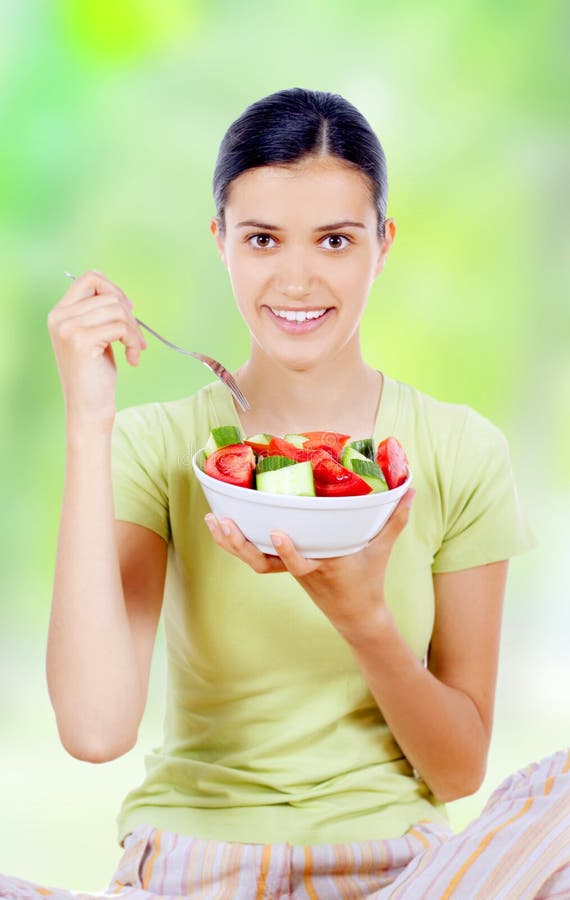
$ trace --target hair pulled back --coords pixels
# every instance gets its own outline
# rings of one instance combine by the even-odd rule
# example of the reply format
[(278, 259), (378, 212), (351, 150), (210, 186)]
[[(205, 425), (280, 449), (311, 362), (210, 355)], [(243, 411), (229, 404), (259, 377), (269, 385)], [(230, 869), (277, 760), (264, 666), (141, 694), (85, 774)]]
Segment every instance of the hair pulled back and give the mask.
[(246, 171), (260, 166), (294, 164), (309, 157), (330, 156), (335, 157), (356, 168), (366, 176), (365, 180), (371, 200), (377, 211), (378, 235), (383, 238), (388, 188), (386, 160), (380, 141), (366, 119), (357, 108), (339, 94), (310, 90), (294, 87), (271, 94), (249, 105), (238, 119), (229, 126), (220, 145), (213, 177), (213, 191), (220, 231), (225, 233), (225, 209), (232, 181)]

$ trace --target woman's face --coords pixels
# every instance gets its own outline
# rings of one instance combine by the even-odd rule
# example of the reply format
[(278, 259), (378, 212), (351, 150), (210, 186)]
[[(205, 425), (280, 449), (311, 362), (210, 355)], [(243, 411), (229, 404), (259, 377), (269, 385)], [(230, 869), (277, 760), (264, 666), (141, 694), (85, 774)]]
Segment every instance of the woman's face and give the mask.
[[(358, 340), (357, 330), (372, 283), (383, 267), (387, 253), (396, 233), (393, 219), (386, 220), (386, 239), (377, 236), (377, 214), (368, 194), (363, 176), (337, 159), (322, 156), (288, 166), (265, 166), (245, 172), (232, 182), (225, 210), (226, 234), (220, 235), (217, 218), (212, 219), (210, 227), (228, 271), (237, 304), (254, 340), (262, 351), (288, 368), (305, 369), (339, 352), (353, 339)], [(312, 316), (302, 321), (294, 314), (307, 312)]]

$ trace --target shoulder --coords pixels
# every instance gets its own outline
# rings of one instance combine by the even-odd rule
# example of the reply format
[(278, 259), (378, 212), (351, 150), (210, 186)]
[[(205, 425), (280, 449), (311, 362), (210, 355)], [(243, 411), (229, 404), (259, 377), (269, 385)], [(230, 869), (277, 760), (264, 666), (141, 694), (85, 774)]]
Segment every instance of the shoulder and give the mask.
[(508, 439), (498, 425), (471, 405), (440, 400), (409, 385), (401, 385), (408, 405), (407, 414), (416, 420), (415, 437), (410, 446), (415, 460), (411, 470), (418, 473), (418, 483), (429, 483), (434, 496), (438, 496), (441, 506), (442, 523), (446, 528), (461, 517), (466, 510), (482, 510), (497, 499), (511, 494), (514, 490), (513, 474)]
[(141, 456), (160, 456), (167, 464), (192, 454), (193, 450), (204, 445), (216, 416), (216, 403), (218, 396), (215, 390), (216, 383), (209, 383), (192, 394), (182, 398), (168, 401), (153, 401), (122, 408), (116, 413), (113, 431), (113, 446), (129, 446), (132, 452), (137, 452)]
[(152, 455), (163, 454), (165, 439), (163, 420), (162, 404), (158, 402), (148, 402), (123, 408), (116, 412), (112, 435), (112, 442), (115, 453), (125, 452), (143, 458)]
[(407, 383), (397, 382), (399, 393), (400, 422), (409, 424), (414, 430), (418, 439), (428, 442), (433, 451), (447, 456), (458, 452), (461, 447), (470, 448), (474, 451), (490, 444), (507, 444), (506, 437), (498, 425), (471, 405), (439, 399)]
[(158, 402), (148, 402), (130, 406), (117, 410), (115, 417), (115, 430), (125, 432), (129, 430), (136, 431), (147, 431), (152, 430), (161, 417), (160, 407), (163, 405)]
[(115, 421), (120, 426), (128, 426), (144, 430), (155, 429), (157, 425), (165, 428), (194, 419), (199, 420), (201, 416), (208, 414), (212, 401), (212, 384), (209, 383), (192, 394), (182, 398), (168, 401), (152, 401), (126, 407), (117, 411)]

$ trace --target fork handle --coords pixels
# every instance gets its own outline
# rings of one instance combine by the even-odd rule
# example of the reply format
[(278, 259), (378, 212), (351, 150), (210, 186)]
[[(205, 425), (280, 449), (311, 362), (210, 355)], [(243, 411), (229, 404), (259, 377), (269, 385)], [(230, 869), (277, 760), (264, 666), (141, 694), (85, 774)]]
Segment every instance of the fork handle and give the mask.
[(200, 358), (199, 355), (192, 351), (188, 351), (169, 341), (149, 326), (136, 317), (135, 316), (135, 321), (162, 342), (168, 346), (186, 355), (196, 358)]

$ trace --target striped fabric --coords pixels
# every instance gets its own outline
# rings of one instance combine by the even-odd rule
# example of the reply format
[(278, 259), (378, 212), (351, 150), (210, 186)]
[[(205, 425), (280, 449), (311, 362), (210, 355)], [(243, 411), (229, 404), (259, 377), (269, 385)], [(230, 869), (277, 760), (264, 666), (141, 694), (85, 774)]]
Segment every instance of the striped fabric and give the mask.
[(562, 750), (522, 769), (505, 779), (491, 796), (480, 816), (458, 835), (444, 826), (423, 819), (400, 838), (342, 844), (303, 845), (234, 843), (194, 838), (142, 824), (125, 838), (124, 853), (108, 887), (103, 892), (78, 892), (45, 887), (0, 875), (0, 897), (61, 900), (127, 897), (131, 900), (154, 900), (158, 898), (204, 900), (355, 900), (362, 898), (387, 900), (538, 900), (570, 898), (570, 750)]

